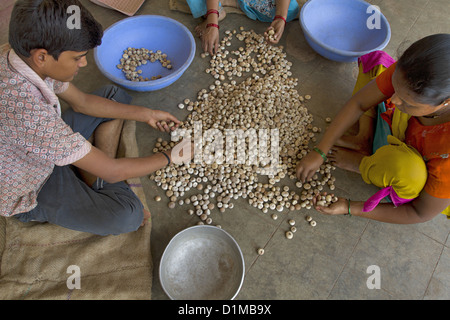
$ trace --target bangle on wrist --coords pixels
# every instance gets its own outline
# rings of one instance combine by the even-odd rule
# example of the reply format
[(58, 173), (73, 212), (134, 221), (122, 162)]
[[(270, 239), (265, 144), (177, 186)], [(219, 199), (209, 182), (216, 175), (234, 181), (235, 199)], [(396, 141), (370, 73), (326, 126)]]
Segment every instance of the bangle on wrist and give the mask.
[(167, 158), (168, 162), (167, 166), (168, 165), (170, 165), (171, 161), (169, 156), (168, 156), (166, 152), (162, 151), (164, 152), (160, 152)]
[(219, 16), (219, 11), (214, 9), (207, 10), (207, 14), (206, 12), (205, 19), (208, 15), (213, 14), (217, 14), (218, 18)]
[(325, 160), (323, 161), (327, 161), (328, 160), (324, 152), (319, 149), (320, 148), (314, 147), (313, 150), (321, 155), (321, 157)]
[(279, 15), (275, 15), (274, 19), (272, 20), (275, 21), (276, 19), (280, 19), (283, 20), (285, 24), (287, 23), (285, 18), (283, 16)]
[(352, 216), (351, 211), (351, 200), (349, 199), (347, 199), (348, 203), (348, 213), (345, 215), (349, 215), (351, 217)]
[(219, 25), (217, 24), (212, 23), (208, 23), (206, 26), (206, 28), (213, 27), (214, 27), (218, 29), (219, 29)]

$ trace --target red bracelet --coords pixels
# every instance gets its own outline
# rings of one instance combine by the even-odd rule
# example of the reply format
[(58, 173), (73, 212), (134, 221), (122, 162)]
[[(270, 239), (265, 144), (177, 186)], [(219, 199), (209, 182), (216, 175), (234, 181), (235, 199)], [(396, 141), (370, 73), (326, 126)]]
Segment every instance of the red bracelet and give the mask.
[(213, 14), (213, 13), (217, 14), (218, 18), (219, 16), (219, 11), (214, 9), (209, 9), (211, 10), (208, 10), (205, 16), (206, 18), (209, 14)]
[(218, 29), (219, 29), (219, 25), (217, 24), (210, 23), (206, 25), (206, 28), (210, 27), (214, 27)]
[(279, 15), (276, 15), (273, 20), (280, 19), (282, 19), (285, 23), (286, 25), (286, 20), (283, 16)]

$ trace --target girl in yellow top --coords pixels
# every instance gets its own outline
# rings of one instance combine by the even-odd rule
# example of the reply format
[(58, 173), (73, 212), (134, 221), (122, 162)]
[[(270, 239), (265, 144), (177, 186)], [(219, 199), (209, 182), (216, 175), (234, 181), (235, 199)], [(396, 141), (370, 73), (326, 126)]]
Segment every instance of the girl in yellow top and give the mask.
[[(447, 136), (450, 131), (450, 34), (436, 34), (419, 40), (406, 50), (399, 60), (353, 95), (334, 119), (315, 151), (311, 152), (297, 164), (297, 178), (303, 181), (311, 178), (327, 156), (339, 167), (362, 174), (365, 181), (383, 188), (391, 187), (400, 193), (398, 185), (409, 185), (404, 183), (407, 178), (412, 184), (417, 174), (423, 178), (423, 174), (418, 174), (418, 169), (412, 169), (410, 158), (397, 157), (391, 152), (383, 153), (386, 149), (380, 148), (373, 155), (367, 156), (368, 145), (362, 147), (344, 148), (334, 146), (337, 141), (360, 117), (366, 119), (365, 112), (375, 107), (380, 103), (390, 100), (392, 106), (382, 115), (389, 125), (393, 135), (386, 144), (412, 148), (420, 154), (426, 166), (426, 181), (423, 189), (419, 191), (415, 199), (405, 199), (395, 191), (397, 197), (407, 201), (400, 203), (381, 203), (368, 210), (364, 210), (365, 201), (352, 201), (342, 198), (329, 207), (315, 207), (319, 211), (326, 214), (351, 214), (385, 222), (406, 224), (426, 222), (445, 210), (450, 204), (450, 141)], [(360, 126), (362, 132), (357, 137), (366, 136), (372, 142), (373, 134), (370, 126)], [(406, 197), (410, 197), (421, 188), (419, 182), (414, 190), (406, 192)], [(361, 140), (353, 145), (361, 145)], [(351, 146), (346, 138), (347, 147)], [(406, 170), (400, 172), (401, 167)]]

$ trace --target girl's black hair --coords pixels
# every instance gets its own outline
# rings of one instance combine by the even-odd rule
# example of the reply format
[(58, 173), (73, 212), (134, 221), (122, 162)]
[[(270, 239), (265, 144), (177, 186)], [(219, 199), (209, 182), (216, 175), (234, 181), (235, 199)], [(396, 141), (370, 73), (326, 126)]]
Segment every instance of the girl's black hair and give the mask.
[[(9, 28), (9, 43), (16, 53), (26, 57), (30, 56), (31, 50), (44, 48), (57, 60), (62, 52), (67, 51), (75, 51), (80, 52), (90, 50), (101, 44), (101, 39), (103, 35), (103, 31), (102, 27), (82, 5), (78, 0), (18, 0), (15, 4), (11, 16)], [(67, 10), (72, 5), (76, 6), (77, 11)]]
[(435, 34), (426, 37), (414, 43), (406, 50), (398, 61), (397, 66), (401, 71), (409, 86), (409, 89), (418, 95), (418, 102), (434, 106), (438, 106), (446, 100), (450, 98), (450, 34)]

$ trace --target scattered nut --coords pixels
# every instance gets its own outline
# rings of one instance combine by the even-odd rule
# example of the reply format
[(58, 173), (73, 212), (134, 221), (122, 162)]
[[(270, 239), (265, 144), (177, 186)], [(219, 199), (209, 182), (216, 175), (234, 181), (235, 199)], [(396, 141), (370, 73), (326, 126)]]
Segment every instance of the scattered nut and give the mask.
[(316, 221), (312, 220), (311, 219), (310, 224), (312, 227), (316, 226), (317, 222), (316, 224)]
[(293, 233), (291, 231), (287, 231), (285, 234), (286, 238), (288, 239), (292, 239), (293, 237)]
[(258, 255), (260, 255), (260, 256), (264, 254), (264, 250), (265, 249), (262, 248), (258, 249), (257, 253), (258, 251)]
[(274, 29), (270, 29), (268, 32), (269, 38), (269, 40), (274, 41), (276, 40), (274, 39), (276, 39), (274, 35), (275, 33)]

